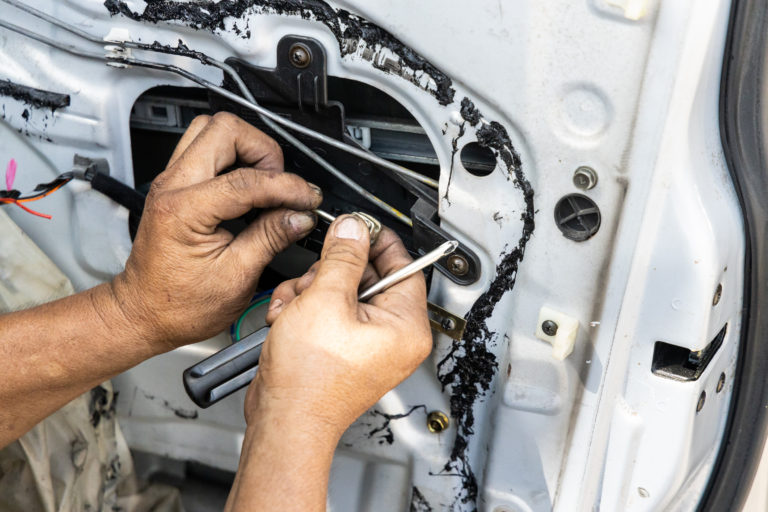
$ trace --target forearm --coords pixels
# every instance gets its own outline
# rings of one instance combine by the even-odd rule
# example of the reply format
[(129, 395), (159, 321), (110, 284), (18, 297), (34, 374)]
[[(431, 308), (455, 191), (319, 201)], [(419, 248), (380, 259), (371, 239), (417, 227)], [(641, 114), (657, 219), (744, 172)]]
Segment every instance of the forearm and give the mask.
[(264, 404), (253, 410), (249, 420), (236, 479), (227, 502), (226, 512), (285, 510), (283, 511), (325, 511), (326, 499), (329, 475), (334, 452), (341, 434), (339, 430), (313, 419), (311, 411), (290, 406), (282, 408)]
[(34, 425), (72, 399), (98, 384), (158, 353), (157, 344), (153, 344), (124, 315), (110, 285), (106, 284), (72, 296), (27, 310), (0, 316), (0, 448), (20, 437)]

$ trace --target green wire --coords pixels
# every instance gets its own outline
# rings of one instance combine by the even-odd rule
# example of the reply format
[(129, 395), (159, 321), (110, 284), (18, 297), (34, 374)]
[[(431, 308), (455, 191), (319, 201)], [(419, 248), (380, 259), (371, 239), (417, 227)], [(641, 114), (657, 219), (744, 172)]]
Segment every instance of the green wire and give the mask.
[(271, 299), (271, 295), (250, 305), (242, 314), (238, 319), (236, 323), (235, 330), (235, 341), (241, 341), (241, 334), (240, 336), (242, 322), (249, 313), (254, 309), (262, 305), (269, 303)]

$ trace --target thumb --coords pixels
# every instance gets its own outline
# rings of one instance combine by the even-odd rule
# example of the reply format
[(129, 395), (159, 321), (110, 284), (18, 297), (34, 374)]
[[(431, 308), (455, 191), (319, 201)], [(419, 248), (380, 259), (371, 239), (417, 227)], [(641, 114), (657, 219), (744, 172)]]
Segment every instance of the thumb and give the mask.
[(364, 222), (352, 215), (344, 215), (335, 220), (330, 227), (326, 236), (316, 276), (308, 290), (320, 291), (337, 295), (350, 307), (356, 306), (359, 286), (369, 260), (369, 232)]

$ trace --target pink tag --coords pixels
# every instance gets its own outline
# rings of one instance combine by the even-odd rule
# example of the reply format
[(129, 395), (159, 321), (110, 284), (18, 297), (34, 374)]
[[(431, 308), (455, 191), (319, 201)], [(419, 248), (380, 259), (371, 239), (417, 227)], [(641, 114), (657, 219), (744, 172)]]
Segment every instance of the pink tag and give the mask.
[(5, 176), (6, 186), (6, 190), (12, 190), (15, 179), (17, 169), (17, 165), (16, 160), (12, 158), (9, 162), (7, 166)]

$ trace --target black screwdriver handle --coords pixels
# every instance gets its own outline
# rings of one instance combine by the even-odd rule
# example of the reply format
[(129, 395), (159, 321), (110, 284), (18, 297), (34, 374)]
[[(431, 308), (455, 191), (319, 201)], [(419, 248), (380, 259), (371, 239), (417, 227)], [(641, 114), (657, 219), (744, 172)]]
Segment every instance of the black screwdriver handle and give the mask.
[(199, 407), (206, 408), (249, 384), (255, 376), (258, 369), (258, 363), (263, 344), (269, 332), (269, 327), (264, 327), (241, 340), (219, 351), (184, 371), (183, 376), (184, 385), (188, 395)]

